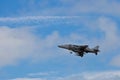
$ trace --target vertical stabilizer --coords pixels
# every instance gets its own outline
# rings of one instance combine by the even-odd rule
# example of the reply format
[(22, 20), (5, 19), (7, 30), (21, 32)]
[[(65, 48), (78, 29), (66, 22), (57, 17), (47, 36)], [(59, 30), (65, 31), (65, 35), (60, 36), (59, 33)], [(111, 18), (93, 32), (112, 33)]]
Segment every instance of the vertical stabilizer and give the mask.
[(95, 52), (96, 56), (98, 54), (99, 50), (99, 46), (97, 44), (97, 46), (93, 48)]
[(97, 45), (98, 46), (94, 47), (94, 50), (99, 50), (99, 46)]

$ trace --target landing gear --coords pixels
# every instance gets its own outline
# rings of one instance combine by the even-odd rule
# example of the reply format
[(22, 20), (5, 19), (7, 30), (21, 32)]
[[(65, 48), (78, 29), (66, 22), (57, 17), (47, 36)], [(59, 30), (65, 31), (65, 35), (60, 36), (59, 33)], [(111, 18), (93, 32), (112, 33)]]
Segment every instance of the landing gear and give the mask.
[(82, 57), (83, 57), (83, 54), (79, 55)]
[(95, 54), (97, 55), (99, 53), (96, 52)]
[(83, 57), (83, 55), (84, 54), (80, 53), (76, 55), (79, 56)]

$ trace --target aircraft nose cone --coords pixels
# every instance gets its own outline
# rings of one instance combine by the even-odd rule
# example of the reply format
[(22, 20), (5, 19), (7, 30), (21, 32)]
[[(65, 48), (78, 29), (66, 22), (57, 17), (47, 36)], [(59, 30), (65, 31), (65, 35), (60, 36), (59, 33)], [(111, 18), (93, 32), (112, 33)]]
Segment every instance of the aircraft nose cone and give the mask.
[(68, 45), (58, 45), (59, 48), (69, 49), (70, 46)]
[(63, 46), (62, 45), (58, 45), (59, 48), (63, 48)]

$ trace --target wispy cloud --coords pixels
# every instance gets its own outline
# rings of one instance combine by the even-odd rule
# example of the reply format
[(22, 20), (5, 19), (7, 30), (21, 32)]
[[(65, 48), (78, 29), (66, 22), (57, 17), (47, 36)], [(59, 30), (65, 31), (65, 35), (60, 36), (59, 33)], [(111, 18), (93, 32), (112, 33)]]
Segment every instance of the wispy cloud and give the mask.
[[(119, 80), (120, 79), (120, 71), (104, 71), (104, 72), (86, 72), (87, 73), (73, 74), (73, 75), (64, 76), (64, 77), (54, 77), (54, 80), (80, 80), (81, 79), (81, 80), (106, 80), (109, 79), (109, 80)], [(44, 78), (29, 78), (29, 77), (28, 78), (17, 78), (12, 80), (24, 80), (24, 79), (26, 80), (29, 79), (29, 80), (53, 80), (49, 78), (45, 78), (45, 77)], [(47, 77), (47, 76), (46, 77)]]
[[(74, 15), (89, 14), (89, 13), (92, 14), (104, 15), (120, 16), (119, 13), (120, 15), (120, 13), (119, 9), (120, 5), (119, 1), (115, 0), (116, 1), (102, 0), (98, 1), (90, 0), (91, 1), (87, 0), (78, 0), (80, 1), (76, 0), (64, 0), (66, 1), (60, 0), (56, 1), (52, 0), (51, 2), (53, 2), (57, 4), (55, 5), (51, 5), (53, 4), (49, 2), (49, 0), (37, 2), (32, 0), (33, 1), (30, 1), (28, 2), (29, 4), (27, 7), (26, 6), (22, 12), (20, 11), (21, 13), (25, 13), (27, 15), (34, 15), (32, 14), (37, 15)], [(31, 6), (33, 7), (35, 8), (31, 8)], [(27, 10), (29, 9), (30, 11)], [(32, 5), (31, 3), (32, 2)]]
[(51, 19), (49, 20), (56, 19), (68, 19), (66, 18), (70, 19), (75, 18), (80, 18), (80, 16), (26, 16), (24, 17), (5, 17), (1, 18), (3, 17), (0, 18), (0, 22), (9, 21), (22, 21), (35, 20), (43, 20), (46, 19), (44, 20), (48, 19), (46, 20)]
[[(114, 80), (119, 80), (120, 78), (120, 72), (118, 71), (107, 71), (109, 72), (105, 71), (107, 72), (101, 72), (89, 73), (91, 72), (80, 74), (76, 74), (69, 76), (59, 79), (55, 79), (58, 80), (75, 80), (73, 79), (77, 80), (81, 80), (79, 79), (86, 80), (107, 80), (105, 79)], [(110, 77), (110, 75), (111, 75), (111, 76)]]
[(59, 23), (64, 24), (73, 23), (77, 22), (78, 18), (79, 20), (83, 18), (82, 16), (26, 16), (24, 17), (0, 17), (0, 25), (3, 26), (32, 26), (46, 24), (46, 23), (49, 24), (55, 24), (53, 23), (58, 24), (56, 23), (61, 24)]
[(57, 74), (57, 72), (53, 71), (49, 71), (51, 72), (43, 72), (33, 73), (29, 73), (28, 76), (31, 77), (37, 77), (35, 76), (40, 77), (44, 77), (48, 76), (49, 77)]
[(45, 80), (47, 79), (39, 78), (19, 78), (15, 79), (10, 79), (13, 80)]

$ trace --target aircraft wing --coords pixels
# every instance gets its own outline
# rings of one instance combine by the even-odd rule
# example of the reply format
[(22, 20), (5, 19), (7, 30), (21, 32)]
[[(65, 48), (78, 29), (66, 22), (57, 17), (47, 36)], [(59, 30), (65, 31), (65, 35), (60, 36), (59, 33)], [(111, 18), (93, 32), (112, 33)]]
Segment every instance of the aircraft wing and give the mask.
[(76, 46), (78, 49), (79, 50), (75, 51), (77, 55), (83, 57), (85, 53), (84, 54), (86, 47), (87, 49), (88, 45), (79, 45), (81, 46), (77, 45)]
[(79, 56), (83, 57), (84, 56), (84, 52), (77, 52), (77, 54), (76, 52), (77, 56)]
[(89, 46), (87, 45), (81, 45), (77, 47), (80, 48), (78, 49), (83, 51)]

